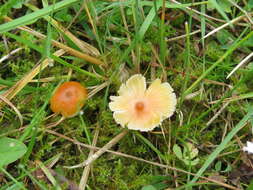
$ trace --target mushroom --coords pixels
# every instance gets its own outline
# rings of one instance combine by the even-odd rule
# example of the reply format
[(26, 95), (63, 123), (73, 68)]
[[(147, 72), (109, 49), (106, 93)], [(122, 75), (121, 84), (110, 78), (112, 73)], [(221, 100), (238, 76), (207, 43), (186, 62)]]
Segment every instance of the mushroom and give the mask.
[(163, 120), (173, 115), (176, 107), (176, 96), (172, 88), (168, 82), (162, 83), (160, 79), (155, 79), (147, 89), (146, 86), (146, 79), (140, 74), (136, 74), (131, 77), (127, 80), (125, 84), (122, 84), (118, 92), (119, 96), (111, 96), (110, 99), (112, 100), (109, 104), (110, 109), (114, 112), (113, 115), (115, 121), (123, 127), (127, 127), (128, 129), (144, 131), (150, 131), (161, 124)]
[(87, 98), (87, 91), (85, 87), (78, 82), (72, 81), (68, 81), (70, 82), (65, 82), (58, 87), (55, 91), (53, 95), (50, 100), (50, 107), (53, 112), (62, 114), (65, 118), (67, 118), (75, 116), (80, 110), (83, 106)]

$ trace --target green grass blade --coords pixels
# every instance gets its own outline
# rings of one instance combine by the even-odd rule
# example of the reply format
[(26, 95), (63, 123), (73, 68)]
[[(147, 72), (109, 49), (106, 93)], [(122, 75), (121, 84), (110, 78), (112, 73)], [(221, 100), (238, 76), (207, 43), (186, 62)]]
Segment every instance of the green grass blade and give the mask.
[(72, 4), (77, 2), (80, 0), (63, 0), (65, 1), (61, 1), (55, 4), (44, 8), (32, 13), (26, 15), (16, 19), (10, 22), (0, 25), (0, 33), (6, 32), (13, 29), (17, 28), (18, 26), (22, 26), (37, 20), (38, 19), (53, 12), (54, 10), (54, 12), (71, 5)]
[[(181, 9), (185, 9), (186, 7), (190, 7), (194, 6), (203, 5), (208, 3), (208, 1), (204, 1), (202, 2), (195, 2), (191, 3), (179, 4), (169, 2), (165, 2), (165, 7), (168, 8), (172, 9), (176, 9), (180, 8)], [(121, 6), (130, 6), (132, 4), (132, 0), (131, 1), (117, 2), (113, 2), (109, 5), (103, 9), (99, 10), (98, 14), (104, 11), (107, 11), (111, 9), (116, 7), (117, 8)], [(139, 4), (141, 6), (149, 6), (154, 7), (154, 1), (140, 1)], [(161, 3), (162, 1), (160, 0), (156, 2), (155, 3)]]
[(5, 168), (0, 167), (0, 171), (2, 171), (2, 173), (3, 173), (9, 178), (20, 188), (24, 190), (27, 190), (23, 184), (24, 183), (19, 182), (8, 172), (4, 169)]
[[(221, 15), (227, 22), (230, 22), (230, 20), (224, 11), (222, 7), (220, 7), (220, 6), (217, 2), (216, 0), (209, 0), (209, 3), (211, 3)], [(230, 24), (231, 26), (233, 25), (231, 24)]]
[(236, 101), (244, 99), (253, 98), (253, 92), (248, 92), (250, 93), (241, 94), (235, 97), (232, 97), (230, 101)]
[[(17, 81), (12, 81), (4, 80), (0, 78), (0, 83), (1, 85), (5, 85), (10, 87), (14, 85)], [(22, 91), (29, 92), (33, 92), (38, 88), (33, 87), (26, 85), (28, 86), (25, 86), (22, 90)], [(41, 87), (40, 86), (39, 90), (45, 90), (45, 88)]]
[[(148, 5), (152, 6), (152, 7), (149, 12), (145, 18), (145, 19), (141, 26), (139, 31), (138, 32), (135, 36), (134, 39), (130, 45), (126, 50), (122, 56), (120, 60), (120, 62), (124, 61), (124, 60), (128, 55), (131, 51), (136, 45), (138, 41), (138, 39), (143, 39), (144, 36), (146, 32), (150, 26), (152, 22), (156, 15), (157, 10), (162, 6), (162, 0), (158, 0), (160, 1), (156, 2), (156, 7), (153, 2), (148, 2), (148, 1), (144, 4)], [(165, 7), (168, 8), (185, 8), (190, 6), (194, 4), (177, 4), (165, 3)], [(201, 2), (197, 4), (199, 5), (208, 3), (206, 2)], [(141, 2), (141, 5), (143, 5), (143, 2)]]
[[(48, 104), (49, 100), (49, 98), (48, 98), (43, 105), (38, 111), (33, 118), (30, 123), (26, 128), (23, 134), (20, 138), (21, 141), (24, 141), (31, 133), (34, 127), (36, 128), (42, 120), (44, 117), (45, 113), (45, 109)], [(28, 154), (30, 154), (30, 152), (28, 149)]]
[[(165, 22), (165, 18), (161, 18), (163, 19), (160, 19), (160, 28), (159, 26), (160, 30), (160, 59), (163, 66), (165, 66), (167, 51), (167, 43), (165, 39), (165, 32), (166, 30), (165, 25), (166, 27)], [(165, 0), (163, 0), (162, 9), (162, 15), (165, 15)], [(158, 16), (157, 13), (156, 15)]]
[(43, 118), (44, 118), (45, 114), (43, 114), (40, 118), (39, 117), (32, 126), (35, 126), (31, 128), (34, 130), (30, 130), (32, 131), (26, 134), (31, 134), (31, 138), (29, 143), (28, 145), (28, 149), (26, 153), (22, 159), (22, 162), (20, 163), (24, 163), (23, 164), (27, 162), (31, 154), (36, 142), (37, 133), (38, 129), (38, 127)]
[(252, 190), (253, 188), (253, 181), (252, 179), (247, 189), (245, 190)]
[(194, 90), (200, 81), (201, 83), (202, 79), (203, 79), (215, 68), (229, 55), (240, 46), (240, 45), (251, 37), (253, 36), (253, 31), (250, 32), (250, 33), (241, 40), (237, 42), (236, 42), (226, 51), (222, 57), (221, 57), (211, 66), (194, 82), (185, 92), (185, 96), (186, 95), (192, 92), (193, 88)]
[(180, 108), (184, 100), (186, 94), (185, 93), (185, 89), (187, 88), (187, 84), (188, 84), (190, 78), (190, 74), (189, 70), (191, 65), (191, 59), (190, 61), (191, 55), (191, 48), (190, 35), (190, 31), (188, 23), (185, 23), (186, 35), (187, 35), (186, 38), (186, 57), (184, 62), (185, 62), (184, 66), (186, 75), (184, 81), (183, 79), (183, 84), (181, 90), (181, 94), (182, 94), (180, 98), (179, 106)]
[[(59, 63), (60, 63), (65, 66), (71, 68), (76, 71), (85, 75), (98, 79), (98, 80), (102, 78), (99, 76), (84, 70), (74, 65), (68, 63), (62, 59), (52, 54), (50, 54), (50, 58), (51, 58)], [(16, 40), (17, 41), (26, 45), (35, 50), (43, 55), (43, 49), (29, 41), (16, 35), (6, 32), (5, 35)]]
[(81, 126), (83, 129), (83, 130), (85, 133), (87, 140), (90, 145), (92, 144), (91, 138), (91, 134), (88, 128), (87, 127), (87, 126), (82, 116), (82, 115), (79, 114), (79, 117), (81, 121)]
[[(68, 45), (69, 43), (69, 46), (79, 51), (81, 51), (81, 49), (73, 42), (71, 38), (67, 37), (69, 36), (65, 34), (64, 31), (62, 31), (56, 23), (58, 22), (56, 20), (52, 18), (52, 16), (47, 15), (43, 17), (50, 25), (54, 27), (57, 31), (63, 35), (67, 42)], [(34, 12), (40, 9), (37, 8), (37, 7), (31, 4), (26, 3), (25, 5), (30, 9), (34, 11)], [(46, 5), (47, 3), (46, 1), (42, 1), (44, 2), (42, 3)], [(51, 26), (51, 29), (53, 32), (52, 28)]]
[(44, 173), (48, 179), (53, 185), (55, 190), (62, 190), (62, 189), (57, 181), (50, 171), (45, 164), (39, 161), (40, 162), (37, 162), (39, 166)]
[[(153, 5), (153, 6), (146, 17), (146, 18), (142, 24), (138, 33), (138, 37), (141, 39), (143, 38), (151, 23), (155, 17), (156, 16), (156, 12), (154, 4)], [(157, 7), (158, 10), (162, 5), (162, 0), (159, 1), (159, 3), (158, 1), (156, 5)]]
[[(201, 17), (201, 40), (203, 48), (205, 44), (205, 42), (204, 44), (205, 40), (204, 37), (206, 33), (206, 20), (204, 16), (203, 15), (199, 16)], [(202, 14), (206, 14), (205, 5), (201, 5), (201, 12)]]
[(143, 38), (145, 34), (152, 22), (156, 15), (156, 10), (155, 8), (159, 9), (162, 5), (162, 0), (160, 0), (160, 1), (156, 3), (156, 7), (155, 7), (153, 2), (153, 6), (150, 10), (144, 21), (141, 26), (139, 30), (136, 34), (132, 42), (121, 57), (120, 61), (119, 61), (120, 63), (124, 61), (124, 60), (132, 50), (138, 44), (138, 40), (144, 39)]
[(34, 183), (38, 185), (41, 190), (48, 190), (48, 188), (47, 188), (34, 177), (30, 172), (25, 169), (25, 166), (20, 164), (19, 167), (28, 177), (29, 175), (29, 177)]
[(4, 5), (1, 5), (0, 10), (0, 18), (5, 15), (7, 15), (7, 14), (11, 8), (15, 5), (16, 5), (19, 0), (9, 0), (9, 1), (4, 3)]
[(151, 142), (138, 132), (136, 132), (135, 135), (148, 146), (163, 160), (165, 162), (167, 161), (165, 156), (154, 146)]
[[(204, 119), (204, 117), (208, 116), (209, 113), (215, 109), (217, 109), (222, 103), (225, 98), (232, 96), (233, 92), (235, 92), (241, 85), (246, 83), (248, 81), (252, 79), (253, 73), (253, 69), (247, 73), (247, 74), (242, 77), (242, 79), (234, 85), (234, 87), (224, 94), (223, 97), (221, 97), (219, 101), (210, 108), (204, 112), (201, 113), (200, 116), (199, 116), (191, 121), (190, 123), (184, 126), (184, 128), (189, 128), (193, 126), (198, 124), (200, 121)], [(203, 131), (203, 128), (202, 129)]]
[[(208, 3), (208, 1), (198, 2), (188, 3), (182, 4), (184, 3), (180, 4), (172, 3), (167, 1), (166, 0), (165, 5), (166, 8), (177, 9), (177, 8), (184, 9), (187, 7), (197, 6), (199, 5), (203, 5)], [(152, 6), (155, 4), (151, 1), (143, 1), (139, 3), (143, 6)], [(161, 0), (160, 2), (162, 2)]]
[(46, 58), (48, 58), (50, 55), (51, 46), (52, 36), (52, 31), (50, 23), (48, 23), (47, 30), (47, 36), (45, 40), (45, 44), (43, 49), (44, 49), (43, 53), (43, 57)]
[(211, 154), (207, 159), (203, 165), (199, 170), (196, 175), (192, 180), (190, 183), (192, 183), (196, 182), (198, 178), (202, 175), (209, 166), (217, 157), (220, 153), (222, 151), (226, 148), (226, 146), (237, 133), (240, 129), (242, 129), (247, 122), (253, 115), (253, 110), (249, 110), (249, 111), (237, 125), (232, 129), (221, 143)]

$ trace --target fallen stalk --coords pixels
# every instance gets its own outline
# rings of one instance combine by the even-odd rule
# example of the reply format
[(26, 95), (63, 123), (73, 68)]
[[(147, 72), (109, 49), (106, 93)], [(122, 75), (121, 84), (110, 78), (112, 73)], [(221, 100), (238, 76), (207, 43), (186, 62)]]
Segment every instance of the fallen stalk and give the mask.
[[(153, 165), (163, 168), (176, 171), (194, 176), (196, 176), (196, 174), (182, 170), (182, 169), (177, 168), (162, 164), (150, 161), (137, 157), (123, 153), (110, 150), (105, 150), (105, 152), (108, 152), (113, 154), (116, 155), (128, 158), (139, 161), (147, 163)], [(46, 129), (45, 131), (51, 134), (62, 138), (71, 142), (75, 144), (89, 149), (95, 150), (99, 150), (102, 149), (98, 147), (85, 144), (70, 138), (66, 136), (51, 130)], [(200, 178), (224, 187), (234, 190), (241, 190), (235, 187), (219, 181), (205, 177), (201, 176), (197, 176)]]
[(102, 154), (106, 152), (112, 147), (120, 141), (128, 132), (128, 130), (123, 130), (121, 133), (116, 136), (105, 145), (101, 148), (95, 153), (93, 155), (89, 156), (87, 160), (80, 164), (76, 166), (68, 167), (68, 168), (72, 169), (76, 168), (90, 165), (92, 162), (99, 158)]

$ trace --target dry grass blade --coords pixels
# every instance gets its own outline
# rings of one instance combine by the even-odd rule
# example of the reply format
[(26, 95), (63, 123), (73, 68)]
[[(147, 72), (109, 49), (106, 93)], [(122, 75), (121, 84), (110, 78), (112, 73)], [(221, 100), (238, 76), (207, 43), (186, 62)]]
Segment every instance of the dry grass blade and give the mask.
[(202, 94), (204, 90), (203, 87), (201, 88), (197, 91), (189, 94), (186, 96), (185, 95), (185, 100), (190, 100), (197, 96)]
[(97, 50), (98, 49), (85, 42), (79, 39), (75, 36), (69, 31), (61, 25), (61, 24), (54, 20), (51, 20), (53, 25), (57, 28), (63, 33), (71, 39), (82, 51), (91, 55), (98, 56), (100, 55), (100, 52)]
[(110, 82), (108, 81), (106, 82), (105, 82), (100, 85), (99, 85), (91, 91), (88, 93), (88, 99), (95, 95), (95, 94), (104, 88), (108, 86)]
[(86, 166), (90, 164), (97, 159), (104, 153), (106, 152), (113, 146), (128, 133), (128, 130), (123, 130), (123, 131), (111, 140), (105, 145), (96, 152), (96, 153), (89, 157), (88, 158), (85, 162), (82, 163), (77, 165), (78, 166), (65, 167), (71, 169), (72, 169), (80, 167)]
[(49, 170), (41, 161), (37, 160), (36, 163), (40, 168), (43, 172), (47, 178), (52, 184), (55, 188), (57, 190), (61, 190), (61, 189), (56, 180), (52, 174)]
[(22, 48), (18, 48), (12, 51), (7, 55), (3, 56), (0, 60), (0, 64), (1, 63), (6, 60), (14, 54), (20, 51)]
[[(127, 20), (125, 16), (124, 9), (122, 5), (121, 3), (120, 7), (121, 15), (125, 30), (127, 31), (125, 33), (127, 37), (127, 43), (130, 44), (131, 44), (131, 38), (129, 32), (127, 21)], [(134, 65), (136, 65), (137, 61), (136, 60), (136, 56), (134, 51), (132, 50), (131, 49), (132, 60)], [(123, 0), (120, 1), (123, 2)], [(137, 69), (138, 70), (139, 70), (139, 68)], [(137, 71), (139, 72), (141, 71), (139, 71)]]
[[(38, 167), (38, 169), (33, 172), (33, 175), (38, 179), (47, 183), (51, 182), (53, 185), (55, 190), (61, 190), (64, 186), (64, 189), (73, 190), (79, 190), (79, 189), (76, 183), (68, 179), (64, 176), (54, 171), (52, 168), (53, 163), (49, 164), (52, 166), (46, 165), (44, 165), (41, 161), (37, 160), (35, 162)], [(52, 161), (55, 162), (57, 162), (57, 160)]]
[[(195, 176), (196, 176), (196, 174), (182, 170), (182, 169), (177, 168), (162, 164), (146, 160), (142, 158), (137, 157), (119, 152), (113, 151), (107, 149), (105, 151), (113, 154), (116, 155), (128, 158), (139, 161), (147, 163), (153, 165), (171, 170), (176, 171), (190, 175)], [(47, 128), (45, 131), (56, 136), (60, 137), (73, 143), (80, 146), (94, 150), (101, 150), (101, 148), (85, 144), (71, 138), (56, 132), (51, 130), (47, 130)], [(241, 190), (237, 188), (228, 184), (206, 177), (200, 176), (200, 178), (224, 187), (234, 190)]]
[[(187, 9), (194, 12), (195, 13), (199, 15), (201, 15), (212, 20), (218, 21), (219, 22), (223, 22), (223, 23), (227, 21), (220, 19), (218, 19), (216, 18), (206, 14), (200, 12), (190, 7), (186, 7), (186, 9)], [(181, 3), (175, 0), (170, 0), (176, 4), (181, 4)]]
[(240, 16), (234, 19), (229, 22), (222, 25), (216, 28), (204, 36), (203, 39), (204, 39), (219, 31), (228, 26), (230, 26), (230, 25), (235, 23), (239, 21), (245, 17), (244, 15), (242, 16)]
[(0, 90), (1, 90), (8, 87), (9, 86), (1, 85), (0, 86)]
[(233, 5), (238, 8), (241, 12), (243, 12), (248, 19), (252, 26), (253, 22), (253, 21), (250, 14), (249, 14), (242, 8), (236, 3), (235, 2), (231, 0), (226, 0), (228, 1)]
[[(206, 126), (207, 128), (210, 124), (211, 126), (211, 124), (222, 112), (229, 104), (231, 102), (226, 102), (214, 116), (207, 122)], [(204, 127), (203, 129), (205, 129)], [(201, 131), (203, 131), (202, 129)]]
[(6, 98), (4, 96), (0, 95), (0, 100), (4, 101), (4, 102), (10, 106), (17, 114), (20, 121), (21, 127), (23, 126), (23, 118), (21, 114), (17, 108)]
[[(55, 40), (51, 40), (52, 44), (55, 46), (64, 50), (70, 54), (84, 60), (94, 64), (97, 64), (100, 65), (104, 63), (98, 59), (87, 54), (81, 52), (69, 47), (66, 45), (59, 42)], [(21, 30), (28, 32), (33, 35), (39, 38), (44, 39), (46, 38), (46, 36), (36, 31), (35, 31), (28, 27), (24, 26), (22, 27), (17, 27)], [(9, 21), (12, 20), (8, 17), (5, 17), (4, 16), (5, 20)]]
[(249, 60), (250, 60), (251, 57), (253, 57), (253, 52), (251, 53), (240, 62), (228, 75), (226, 78), (227, 79), (240, 67), (244, 64)]
[[(80, 190), (85, 189), (88, 179), (89, 174), (91, 167), (91, 165), (89, 165), (84, 168), (82, 176), (80, 181), (79, 188)], [(99, 128), (97, 125), (93, 139), (92, 146), (96, 146), (97, 141), (99, 133)], [(95, 151), (94, 150), (90, 150), (90, 152), (88, 158), (92, 156), (93, 155)]]
[[(49, 82), (59, 79), (56, 77), (45, 77), (47, 78), (34, 79), (29, 82), (32, 82), (36, 83), (39, 82), (37, 83)], [(66, 79), (69, 77), (66, 75), (61, 75), (61, 79)]]
[[(171, 38), (165, 40), (168, 42), (177, 41), (177, 40), (185, 38), (189, 35), (187, 34), (183, 34), (185, 35), (178, 36)], [(194, 31), (188, 34), (190, 35), (190, 36), (201, 32), (200, 28), (199, 30)]]
[[(82, 51), (91, 55), (98, 56), (100, 55), (100, 52), (96, 48), (89, 44), (81, 40), (71, 33), (68, 29), (63, 27), (61, 24), (51, 17), (49, 16), (45, 16), (46, 20), (50, 21), (53, 26), (57, 29), (63, 34), (65, 35), (73, 41)], [(36, 10), (40, 10), (35, 6), (30, 4), (27, 4), (25, 5), (32, 9), (36, 11)]]
[(66, 119), (63, 115), (59, 120), (53, 123), (51, 123), (46, 126), (47, 129), (52, 128), (58, 125)]
[[(90, 24), (91, 22), (93, 32), (96, 36), (97, 34), (95, 24), (93, 21), (93, 20), (88, 7), (87, 4), (91, 2), (88, 2), (91, 0), (84, 0), (83, 3), (83, 5), (82, 5), (84, 8), (88, 17)], [(95, 20), (98, 20), (96, 17)]]
[(75, 22), (78, 17), (82, 12), (84, 8), (84, 6), (85, 0), (84, 1), (84, 2), (78, 11), (72, 19), (70, 23), (68, 24), (67, 29), (69, 29), (74, 22)]
[[(13, 86), (3, 94), (3, 96), (10, 100), (19, 92), (31, 81), (34, 77), (51, 63), (51, 60), (49, 59), (45, 59), (42, 63), (38, 64), (27, 74)], [(63, 50), (59, 50), (54, 53), (55, 56), (60, 56), (64, 54), (66, 52)], [(0, 109), (2, 105), (0, 103)]]
[(87, 165), (91, 164), (94, 161), (98, 158), (109, 149), (121, 140), (128, 132), (128, 130), (123, 130), (123, 131), (111, 140), (104, 146), (100, 149), (94, 154), (86, 160), (83, 164), (84, 166)]

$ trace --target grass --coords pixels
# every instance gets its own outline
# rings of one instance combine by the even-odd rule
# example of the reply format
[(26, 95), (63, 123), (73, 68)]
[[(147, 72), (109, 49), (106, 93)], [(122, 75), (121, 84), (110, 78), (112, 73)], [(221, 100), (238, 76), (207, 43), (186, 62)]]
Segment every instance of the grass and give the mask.
[[(252, 139), (252, 89), (253, 65), (250, 59), (244, 64), (243, 60), (252, 53), (252, 18), (253, 5), (251, 0), (236, 1), (226, 0), (193, 1), (187, 0), (177, 1), (143, 1), (139, 0), (115, 1), (45, 0), (34, 2), (11, 0), (3, 0), (0, 6), (0, 127), (0, 144), (7, 137), (18, 140), (21, 145), (25, 144), (27, 149), (22, 156), (11, 152), (3, 154), (0, 149), (0, 157), (6, 156), (10, 161), (0, 167), (0, 190), (11, 189), (67, 189), (67, 187), (87, 189), (147, 190), (190, 189), (250, 189), (252, 185), (252, 159), (241, 148)], [(176, 112), (152, 132), (129, 131), (118, 143), (101, 155), (88, 167), (80, 166), (101, 147), (111, 147), (107, 143), (122, 131), (121, 127), (114, 122), (113, 115), (108, 106), (110, 96), (116, 94), (121, 84), (135, 73), (142, 73), (149, 83), (157, 77), (169, 82), (175, 91), (178, 101)], [(65, 119), (50, 110), (49, 101), (52, 93), (58, 85), (67, 80), (78, 81), (87, 87), (90, 95), (80, 115)], [(228, 79), (227, 76), (239, 63), (243, 63)], [(246, 179), (240, 168), (247, 166)]]

